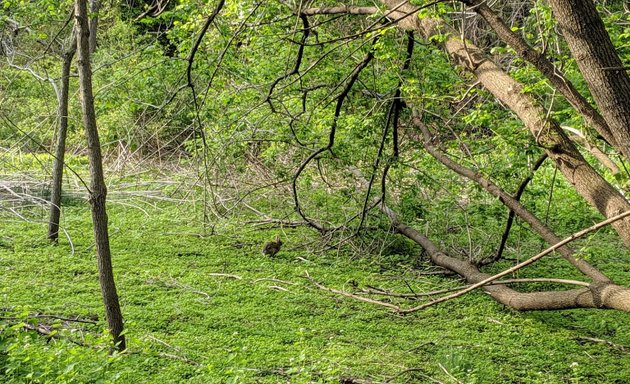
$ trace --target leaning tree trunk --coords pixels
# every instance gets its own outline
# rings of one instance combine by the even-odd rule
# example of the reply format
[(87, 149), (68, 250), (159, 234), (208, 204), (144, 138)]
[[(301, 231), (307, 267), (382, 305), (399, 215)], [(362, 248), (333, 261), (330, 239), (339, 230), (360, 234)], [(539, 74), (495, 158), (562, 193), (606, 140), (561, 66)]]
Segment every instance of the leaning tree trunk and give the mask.
[[(515, 113), (536, 139), (538, 144), (545, 150), (558, 169), (584, 199), (606, 217), (614, 216), (630, 209), (630, 203), (609, 183), (591, 167), (555, 121), (546, 117), (546, 111), (530, 96), (523, 92), (523, 85), (513, 79), (486, 56), (481, 50), (471, 43), (466, 43), (448, 26), (440, 20), (427, 17), (419, 18), (415, 15), (418, 9), (406, 1), (396, 0), (381, 0), (391, 11), (385, 13), (392, 19), (396, 20), (401, 28), (419, 31), (427, 41), (434, 37), (444, 37), (442, 45), (453, 61), (473, 73), (484, 87)], [(630, 219), (626, 218), (612, 225), (626, 245), (630, 247)]]
[[(607, 308), (630, 312), (630, 288), (618, 285), (607, 279), (603, 281), (595, 281), (586, 288), (557, 291), (546, 291), (520, 292), (503, 285), (486, 285), (482, 287), (495, 300), (513, 309), (521, 311), (540, 310), (552, 310), (582, 308)], [(399, 233), (419, 244), (427, 253), (434, 264), (456, 273), (465, 278), (468, 283), (475, 284), (487, 279), (492, 276), (482, 272), (474, 265), (468, 261), (453, 257), (439, 250), (433, 242), (414, 228), (403, 223), (399, 220), (398, 216), (382, 199), (378, 205), (381, 211), (389, 218), (392, 225)], [(368, 180), (355, 167), (349, 167), (351, 171), (366, 188), (369, 184)], [(409, 313), (418, 310), (418, 307), (400, 311), (398, 313)]]
[(90, 54), (92, 54), (96, 51), (97, 43), (96, 34), (98, 22), (98, 13), (100, 8), (100, 4), (99, 0), (89, 0), (90, 11), (89, 28), (90, 32), (89, 39), (89, 46)]
[[(76, 51), (76, 44), (71, 43), (67, 51), (62, 54), (63, 62), (62, 67), (61, 86), (58, 111), (59, 125), (53, 168), (51, 199), (50, 213), (48, 231), (48, 239), (55, 242), (58, 240), (61, 200), (64, 161), (68, 123), (68, 105), (70, 72), (72, 60)], [(71, 39), (75, 39), (74, 32)]]
[(77, 34), (78, 67), (83, 118), (88, 144), (91, 180), (89, 195), (91, 207), (99, 272), (99, 278), (109, 329), (113, 337), (116, 348), (123, 351), (126, 347), (123, 332), (123, 321), (114, 280), (108, 234), (108, 222), (106, 210), (106, 188), (104, 177), (100, 144), (97, 128), (93, 99), (89, 45), (89, 33), (86, 0), (77, 0), (75, 4), (75, 13)]
[(550, 4), (573, 57), (576, 61), (592, 95), (618, 144), (618, 148), (626, 158), (630, 158), (630, 77), (617, 54), (603, 23), (599, 16), (592, 0), (549, 0)]
[(615, 148), (619, 148), (617, 141), (617, 137), (613, 135), (606, 121), (594, 107), (590, 105), (586, 98), (580, 94), (574, 86), (551, 61), (547, 59), (544, 55), (533, 48), (519, 35), (515, 32), (487, 5), (485, 0), (468, 0), (464, 2), (482, 17), (495, 32), (500, 39), (511, 46), (517, 54), (535, 66), (583, 117), (587, 123), (593, 127), (599, 134)]

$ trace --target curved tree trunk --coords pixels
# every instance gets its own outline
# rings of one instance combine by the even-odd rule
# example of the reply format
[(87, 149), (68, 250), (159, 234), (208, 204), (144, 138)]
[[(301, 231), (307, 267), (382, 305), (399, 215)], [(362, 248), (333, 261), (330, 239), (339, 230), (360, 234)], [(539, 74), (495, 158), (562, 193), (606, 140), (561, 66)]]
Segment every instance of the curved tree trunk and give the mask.
[[(484, 286), (483, 289), (487, 292), (497, 301), (513, 309), (521, 311), (532, 310), (551, 310), (581, 308), (605, 308), (614, 309), (630, 313), (630, 289), (611, 283), (595, 283), (586, 288), (558, 291), (531, 292), (523, 293), (501, 285)], [(480, 271), (472, 264), (464, 260), (458, 259), (441, 252), (429, 239), (413, 228), (399, 222), (395, 213), (385, 205), (381, 205), (381, 209), (390, 219), (397, 231), (419, 244), (426, 250), (434, 264), (441, 266), (464, 277), (468, 283), (476, 283), (484, 280), (492, 276)]]
[(626, 158), (630, 158), (630, 78), (617, 54), (603, 23), (592, 0), (548, 0), (551, 6), (562, 33), (581, 72), (592, 94), (618, 145), (617, 149), (621, 151)]
[[(428, 18), (418, 18), (415, 14), (416, 8), (406, 1), (394, 0), (381, 0), (391, 11), (385, 14), (398, 21), (400, 28), (419, 31), (426, 39), (440, 35), (446, 39), (443, 44), (445, 50), (455, 62), (475, 74), (482, 85), (516, 114), (536, 139), (538, 144), (544, 149), (564, 176), (584, 199), (606, 217), (611, 217), (630, 209), (630, 203), (611, 185), (589, 165), (556, 122), (546, 118), (545, 110), (531, 97), (523, 92), (523, 86), (512, 78), (493, 62), (486, 57), (483, 52), (471, 43), (464, 43), (452, 29), (440, 20)], [(630, 219), (625, 219), (612, 225), (626, 245), (630, 247)]]
[[(63, 62), (62, 66), (61, 85), (58, 113), (59, 125), (53, 168), (50, 215), (48, 229), (48, 239), (55, 242), (58, 240), (61, 200), (64, 161), (68, 123), (68, 110), (69, 84), (70, 72), (72, 60), (76, 51), (76, 44), (71, 44), (66, 52), (62, 54)], [(75, 39), (74, 32), (71, 39)]]
[(126, 347), (125, 338), (123, 334), (123, 320), (118, 299), (112, 268), (108, 231), (108, 222), (106, 210), (106, 196), (107, 192), (102, 165), (102, 158), (93, 100), (89, 46), (89, 33), (86, 0), (77, 0), (75, 4), (75, 12), (77, 35), (78, 68), (79, 72), (80, 89), (83, 118), (88, 144), (91, 180), (89, 195), (91, 207), (99, 272), (99, 280), (110, 332), (113, 337), (116, 348), (123, 351)]
[(573, 85), (560, 71), (556, 66), (552, 63), (541, 53), (529, 46), (523, 38), (513, 31), (504, 22), (483, 0), (471, 0), (466, 3), (486, 21), (497, 34), (499, 38), (512, 47), (518, 54), (537, 68), (566, 99), (603, 138), (614, 147), (618, 148), (617, 140), (610, 130), (606, 122), (599, 112), (589, 104), (587, 100), (577, 91)]

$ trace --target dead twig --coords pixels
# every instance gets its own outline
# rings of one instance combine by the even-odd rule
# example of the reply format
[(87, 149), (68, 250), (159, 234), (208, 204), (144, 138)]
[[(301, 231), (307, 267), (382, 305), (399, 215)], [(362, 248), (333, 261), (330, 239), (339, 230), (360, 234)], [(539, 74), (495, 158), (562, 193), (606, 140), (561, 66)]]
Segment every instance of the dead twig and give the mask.
[(580, 337), (576, 337), (576, 340), (582, 341), (586, 341), (594, 343), (601, 343), (618, 350), (621, 351), (626, 352), (630, 352), (630, 347), (628, 346), (621, 345), (611, 342), (607, 340), (596, 338), (591, 337), (579, 336)]
[(318, 283), (308, 274), (308, 271), (305, 271), (305, 276), (313, 285), (322, 290), (326, 291), (347, 297), (355, 299), (361, 301), (386, 307), (400, 313), (403, 309), (393, 304), (364, 297), (331, 288), (329, 288)]
[(259, 226), (269, 225), (271, 227), (278, 227), (295, 228), (303, 226), (309, 226), (308, 222), (304, 221), (292, 221), (277, 219), (268, 218), (266, 219), (254, 220), (246, 221), (244, 224), (248, 225)]
[(238, 280), (240, 280), (244, 279), (240, 276), (232, 274), (220, 273), (208, 273), (207, 276), (218, 277), (223, 277), (230, 278)]
[(173, 278), (168, 282), (164, 282), (163, 284), (168, 287), (172, 287), (189, 291), (200, 295), (205, 297), (205, 298), (209, 300), (213, 297), (211, 295), (203, 291), (197, 289), (193, 287), (182, 283)]
[(147, 338), (175, 351), (183, 355), (171, 354), (173, 353), (160, 352), (159, 355), (162, 356), (167, 357), (178, 360), (183, 361), (191, 365), (198, 366), (202, 366), (202, 364), (185, 356), (183, 356), (184, 352), (178, 347), (169, 344), (164, 341), (157, 338), (151, 335), (148, 335)]
[[(66, 322), (84, 323), (97, 325), (97, 321), (85, 319), (78, 318), (68, 318), (55, 315), (40, 314), (28, 315), (27, 318), (49, 318), (59, 320)], [(20, 320), (20, 318), (14, 317), (0, 317), (0, 320)]]
[(280, 286), (274, 285), (268, 286), (269, 289), (272, 289), (285, 292), (292, 293), (289, 289)]
[(176, 232), (164, 232), (163, 235), (178, 236), (190, 236), (199, 238), (201, 239), (208, 238), (211, 236), (204, 234), (200, 233), (196, 233)]
[(195, 361), (182, 356), (177, 355), (164, 352), (160, 352), (159, 355), (165, 357), (171, 358), (177, 360), (183, 361), (191, 365), (198, 366), (202, 366), (202, 364)]
[[(61, 340), (61, 336), (57, 333), (58, 327), (53, 326), (48, 324), (40, 323), (35, 325), (27, 323), (22, 323), (22, 327), (26, 330), (33, 331), (39, 334), (48, 338), (48, 340), (53, 339), (57, 340)], [(81, 346), (85, 346), (85, 344), (80, 341), (75, 340), (71, 338), (67, 338), (67, 340), (74, 344)]]
[(294, 282), (282, 280), (274, 278), (258, 278), (260, 279), (253, 280), (252, 283), (255, 284), (262, 281), (270, 281), (285, 284), (292, 285), (296, 285), (296, 283)]
[(423, 373), (423, 369), (419, 368), (410, 368), (404, 370), (400, 372), (388, 379), (383, 382), (383, 384), (387, 384), (392, 382), (397, 378), (408, 373), (414, 372), (418, 375), (422, 376), (425, 379), (435, 383), (442, 384), (444, 383), (427, 375)]
[(409, 353), (414, 352), (426, 346), (431, 345), (435, 345), (435, 343), (431, 341), (427, 342), (425, 342), (417, 346), (407, 350), (404, 352)]
[(462, 382), (455, 377), (449, 372), (448, 371), (441, 363), (438, 363), (438, 366), (444, 371), (446, 375), (454, 381), (459, 384), (463, 384)]
[[(367, 289), (363, 289), (358, 293), (365, 294), (370, 294), (395, 297), (410, 298), (433, 296), (440, 294), (461, 290), (469, 287), (472, 285), (465, 285), (467, 286), (462, 286), (427, 292), (413, 293), (399, 293), (387, 291), (374, 287), (368, 287)], [(521, 283), (550, 283), (575, 285), (589, 287), (590, 283), (574, 280), (550, 278), (526, 278), (522, 279), (509, 279), (492, 282), (486, 285), (497, 285)]]

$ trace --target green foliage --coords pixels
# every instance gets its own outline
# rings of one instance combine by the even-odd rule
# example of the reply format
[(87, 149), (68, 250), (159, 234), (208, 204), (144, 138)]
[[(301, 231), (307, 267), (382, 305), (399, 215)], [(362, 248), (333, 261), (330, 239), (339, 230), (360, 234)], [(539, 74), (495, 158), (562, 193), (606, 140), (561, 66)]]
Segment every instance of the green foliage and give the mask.
[[(85, 192), (65, 191), (63, 224), (73, 244), (64, 239), (55, 248), (44, 239), (45, 208), (12, 208), (29, 223), (1, 211), (0, 258), (0, 370), (10, 382), (235, 382), (339, 382), (343, 376), (381, 382), (397, 376), (393, 382), (460, 381), (468, 383), (623, 382), (630, 366), (626, 355), (605, 344), (584, 342), (584, 335), (628, 346), (628, 325), (624, 314), (596, 311), (512, 313), (479, 293), (400, 319), (383, 310), (316, 290), (303, 277), (306, 270), (318, 281), (345, 291), (370, 285), (402, 292), (419, 292), (454, 286), (454, 281), (418, 274), (425, 261), (418, 247), (390, 232), (389, 222), (374, 210), (366, 213), (360, 239), (324, 253), (315, 234), (303, 228), (263, 232), (242, 223), (260, 218), (242, 210), (241, 201), (269, 216), (298, 221), (291, 195), (284, 193), (298, 166), (315, 150), (327, 146), (332, 127), (336, 126), (335, 145), (308, 165), (296, 182), (303, 212), (327, 225), (354, 233), (364, 205), (380, 195), (384, 164), (390, 163), (385, 201), (448, 253), (474, 262), (495, 254), (508, 212), (501, 202), (441, 166), (424, 151), (409, 109), (403, 109), (399, 126), (400, 157), (393, 159), (392, 131), (382, 140), (393, 96), (400, 82), (404, 101), (430, 130), (435, 144), (453, 158), (513, 193), (542, 152), (518, 119), (451, 62), (441, 50), (417, 37), (409, 70), (401, 71), (406, 49), (405, 34), (392, 27), (381, 27), (374, 17), (314, 17), (298, 71), (292, 74), (304, 30), (285, 2), (228, 1), (202, 40), (191, 68), (192, 84), (186, 84), (187, 56), (215, 2), (171, 1), (161, 15), (138, 18), (147, 9), (148, 1), (105, 2), (99, 15), (98, 48), (92, 59), (99, 131), (106, 152), (141, 157), (159, 159), (161, 168), (134, 168), (133, 172), (166, 174), (173, 158), (189, 168), (166, 183), (123, 175), (110, 184), (110, 223), (114, 261), (131, 347), (126, 354), (108, 356)], [(0, 63), (0, 113), (18, 125), (0, 123), (0, 166), (12, 174), (24, 172), (41, 181), (49, 174), (57, 104), (51, 81), (58, 81), (61, 62), (57, 52), (41, 53), (41, 44), (54, 46), (70, 34), (63, 29), (72, 1), (3, 1), (2, 24), (10, 17), (31, 29), (16, 40), (18, 68)], [(562, 236), (601, 219), (547, 163), (537, 171), (521, 202)], [(536, 2), (514, 21), (513, 29), (555, 62), (586, 97), (588, 91), (545, 2)], [(489, 51), (560, 124), (590, 133), (579, 115), (553, 91), (548, 82), (509, 48), (499, 44)], [(577, 244), (578, 256), (593, 262), (622, 283), (628, 284), (628, 254), (607, 229)], [(75, 77), (71, 81), (69, 155), (65, 162), (82, 176), (88, 173)], [(539, 251), (543, 243), (517, 219), (502, 262), (487, 268), (492, 272)], [(603, 18), (624, 62), (630, 57), (629, 33), (622, 7), (613, 2), (600, 2)], [(98, 318), (96, 327), (52, 321), (57, 337), (50, 340), (23, 327), (45, 323), (35, 313)], [(580, 278), (557, 259), (550, 256), (518, 275)], [(336, 122), (333, 113), (350, 74), (370, 51), (374, 56), (346, 97)], [(447, 2), (423, 9), (417, 17), (451, 18), (458, 24), (460, 11)], [(278, 232), (286, 244), (274, 262), (260, 255), (260, 246)], [(374, 181), (370, 195), (347, 169), (350, 164)], [(46, 198), (49, 187), (19, 186), (33, 198)], [(157, 184), (159, 200), (131, 199)], [(210, 223), (199, 220), (206, 208), (225, 218)], [(385, 144), (378, 168), (374, 166), (381, 141)], [(606, 176), (621, 186), (628, 176)], [(438, 34), (432, 42), (442, 43), (447, 36)], [(198, 182), (178, 185), (184, 177)], [(242, 275), (240, 280), (216, 274)], [(123, 165), (111, 174), (128, 172)]]
[[(108, 356), (110, 335), (106, 330), (102, 334), (94, 333), (86, 333), (81, 336), (81, 345), (75, 344), (67, 340), (75, 340), (81, 334), (77, 331), (69, 331), (63, 329), (62, 321), (53, 319), (48, 322), (39, 318), (30, 316), (30, 308), (24, 307), (0, 312), (3, 318), (8, 320), (0, 321), (0, 369), (3, 374), (3, 383), (21, 383), (25, 382), (34, 383), (74, 383), (78, 382), (109, 383), (116, 381), (120, 376), (120, 372), (111, 371), (109, 367), (122, 357), (118, 354)], [(44, 336), (27, 329), (36, 328), (42, 324), (57, 329)]]
[[(121, 383), (196, 382), (275, 383), (279, 381), (337, 383), (343, 377), (384, 381), (410, 368), (398, 381), (436, 379), (447, 383), (451, 374), (462, 382), (580, 382), (597, 383), (622, 382), (630, 363), (625, 354), (605, 344), (586, 341), (584, 337), (604, 339), (619, 345), (630, 345), (627, 317), (621, 312), (589, 310), (530, 313), (510, 312), (479, 292), (407, 317), (393, 316), (385, 309), (316, 290), (304, 276), (306, 270), (318, 282), (347, 291), (370, 286), (402, 292), (421, 292), (459, 285), (453, 279), (420, 274), (426, 266), (417, 248), (399, 236), (371, 230), (363, 239), (373, 254), (354, 254), (351, 248), (313, 253), (311, 247), (319, 248), (317, 234), (305, 228), (261, 231), (241, 223), (251, 215), (240, 210), (231, 218), (213, 222), (214, 232), (204, 237), (199, 213), (192, 205), (148, 199), (120, 200), (116, 196), (131, 183), (145, 191), (150, 180), (128, 176), (111, 185), (109, 211), (114, 267), (131, 349), (122, 354), (108, 356), (109, 340), (100, 299), (88, 204), (64, 207), (63, 225), (73, 243), (62, 237), (58, 246), (51, 246), (44, 237), (46, 217), (28, 206), (19, 211), (32, 222), (19, 221), (5, 211), (0, 214), (6, 229), (0, 237), (0, 295), (0, 369), (7, 382), (84, 382)], [(630, 256), (606, 235), (598, 234), (581, 244), (583, 250), (598, 248), (588, 257), (621, 283), (630, 283), (622, 271)], [(449, 224), (462, 222), (456, 209), (437, 218), (434, 202), (415, 195), (404, 195), (410, 210), (416, 209), (412, 201), (422, 199), (427, 212), (414, 213), (418, 220)], [(521, 277), (546, 275), (579, 278), (557, 258), (548, 258), (519, 273)], [(536, 252), (539, 242), (525, 231), (517, 230), (518, 239), (508, 257), (523, 257)], [(471, 205), (467, 210), (473, 226), (490, 231), (488, 206)], [(273, 261), (261, 254), (261, 246), (279, 233), (285, 245)], [(53, 325), (57, 336), (54, 340), (24, 329), (23, 323)], [(332, 218), (342, 201), (331, 201), (319, 190), (319, 208)], [(37, 313), (69, 318), (98, 319), (95, 326), (32, 316)], [(467, 232), (461, 229), (446, 235), (454, 239)], [(168, 188), (162, 191), (170, 195), (179, 188)], [(276, 201), (266, 201), (272, 207), (282, 206)], [(408, 305), (394, 296), (392, 303)], [(448, 208), (448, 198), (437, 199)], [(242, 276), (240, 280), (219, 274)]]

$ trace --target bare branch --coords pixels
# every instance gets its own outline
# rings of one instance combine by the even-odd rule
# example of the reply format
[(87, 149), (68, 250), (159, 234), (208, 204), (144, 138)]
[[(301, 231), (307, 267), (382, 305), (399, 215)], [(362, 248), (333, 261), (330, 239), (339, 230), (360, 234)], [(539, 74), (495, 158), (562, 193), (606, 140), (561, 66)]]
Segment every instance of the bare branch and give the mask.
[(209, 273), (206, 275), (216, 277), (223, 277), (235, 279), (240, 280), (242, 279), (242, 277), (237, 275), (232, 274), (218, 273)]
[(378, 305), (386, 307), (400, 313), (405, 310), (393, 304), (364, 297), (353, 294), (343, 291), (338, 290), (324, 286), (315, 281), (308, 273), (306, 270), (306, 278), (314, 285), (319, 289), (354, 299), (356, 300)]
[(192, 78), (192, 67), (194, 60), (194, 58), (203, 38), (209, 27), (221, 10), (225, 4), (225, 0), (219, 0), (212, 14), (208, 16), (204, 25), (200, 33), (194, 43), (189, 55), (187, 59), (188, 63), (187, 69), (186, 73), (187, 73), (188, 86), (193, 87)]
[(416, 307), (401, 311), (401, 313), (409, 313), (424, 309), (431, 306), (463, 295), (471, 291), (488, 284), (504, 276), (508, 275), (533, 263), (559, 248), (585, 235), (626, 217), (630, 216), (630, 211), (625, 212), (603, 221), (590, 227), (576, 233), (555, 244), (538, 254), (523, 262), (519, 263), (512, 267), (472, 285), (471, 286), (451, 295), (446, 296), (421, 305)]
[(610, 347), (624, 352), (628, 352), (630, 351), (630, 347), (628, 346), (621, 345), (610, 342), (610, 341), (597, 338), (583, 336), (579, 336), (575, 339), (580, 340), (587, 341), (595, 343), (599, 343), (604, 344)]
[[(495, 255), (495, 256), (489, 258), (481, 261), (480, 264), (483, 265), (491, 263), (501, 259), (503, 251), (507, 242), (510, 232), (515, 216), (514, 210), (510, 209), (507, 220), (505, 229), (501, 239), (501, 242)], [(529, 182), (533, 179), (533, 175), (549, 156), (545, 153), (543, 153), (536, 162), (533, 166), (531, 172), (521, 183), (518, 188), (514, 198), (518, 202), (520, 202), (520, 199), (525, 190), (525, 189)]]
[[(294, 175), (292, 184), (295, 207), (299, 215), (313, 227), (317, 229), (321, 232), (325, 232), (325, 228), (320, 224), (316, 223), (305, 215), (301, 208), (297, 187), (297, 180), (306, 167), (312, 160), (323, 152), (332, 150), (334, 143), (338, 119), (341, 114), (341, 109), (346, 98), (363, 69), (370, 63), (374, 56), (374, 52), (370, 49), (362, 61), (358, 64), (350, 75), (349, 79), (341, 93), (336, 97), (337, 101), (332, 124), (329, 133), (329, 140), (327, 145), (316, 150), (305, 160), (302, 163)], [(373, 39), (373, 44), (377, 41), (378, 37)]]
[[(400, 293), (385, 291), (374, 287), (370, 287), (366, 289), (362, 289), (360, 293), (385, 296), (407, 298), (415, 298), (439, 295), (442, 294), (461, 290), (471, 286), (469, 285), (465, 286), (462, 286), (427, 292), (409, 293)], [(509, 279), (494, 281), (486, 285), (499, 285), (523, 283), (545, 283), (564, 284), (581, 286), (585, 287), (589, 287), (591, 284), (587, 282), (566, 279), (544, 278), (525, 278), (521, 279)]]
[(339, 6), (333, 7), (311, 8), (307, 8), (300, 11), (301, 14), (305, 16), (324, 15), (349, 14), (356, 15), (371, 15), (379, 12), (379, 9), (376, 7), (366, 7), (354, 6), (343, 5)]
[[(422, 122), (419, 116), (415, 115), (412, 120), (413, 124), (422, 131), (424, 147), (427, 152), (437, 160), (447, 167), (460, 175), (469, 179), (477, 183), (489, 193), (497, 197), (520, 217), (524, 220), (550, 244), (557, 244), (561, 239), (539, 219), (534, 215), (517, 200), (487, 178), (483, 177), (480, 173), (467, 168), (451, 159), (445, 154), (434, 147), (431, 141), (430, 133), (427, 128)], [(561, 247), (558, 252), (569, 262), (583, 273), (597, 281), (605, 281), (610, 282), (610, 279), (583, 259), (576, 259), (573, 255), (574, 252), (568, 247)]]

